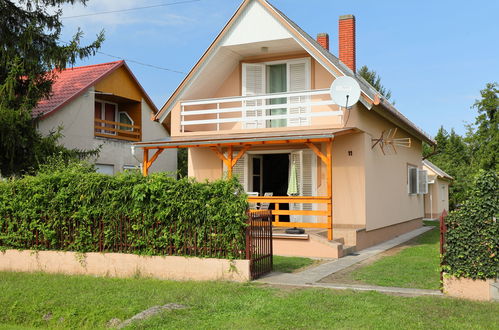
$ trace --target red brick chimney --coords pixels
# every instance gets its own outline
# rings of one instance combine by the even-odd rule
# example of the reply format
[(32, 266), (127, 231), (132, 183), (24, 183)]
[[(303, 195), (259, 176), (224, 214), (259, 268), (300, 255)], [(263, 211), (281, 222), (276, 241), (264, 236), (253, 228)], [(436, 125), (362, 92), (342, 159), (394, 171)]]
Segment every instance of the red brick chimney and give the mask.
[(355, 17), (352, 15), (343, 15), (339, 17), (339, 59), (353, 71), (356, 72), (356, 47), (355, 34), (356, 36), (355, 27)]
[(318, 34), (317, 35), (317, 39), (316, 39), (320, 45), (324, 48), (329, 51), (329, 35), (326, 33), (320, 33)]

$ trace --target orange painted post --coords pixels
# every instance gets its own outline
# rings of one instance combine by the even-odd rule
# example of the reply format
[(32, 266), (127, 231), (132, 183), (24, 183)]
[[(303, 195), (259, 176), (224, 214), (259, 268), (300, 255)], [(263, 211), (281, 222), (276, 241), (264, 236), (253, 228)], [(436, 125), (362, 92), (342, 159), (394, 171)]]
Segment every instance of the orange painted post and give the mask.
[(143, 176), (147, 176), (148, 174), (148, 166), (149, 160), (148, 158), (149, 154), (148, 149), (145, 149), (144, 147), (144, 152), (142, 166), (142, 172)]
[(329, 199), (328, 198), (327, 211), (328, 233), (328, 240), (333, 240), (333, 230), (332, 207), (332, 139), (326, 143), (327, 153), (327, 192)]
[(229, 179), (232, 178), (233, 160), (233, 147), (231, 144), (228, 148), (228, 177)]

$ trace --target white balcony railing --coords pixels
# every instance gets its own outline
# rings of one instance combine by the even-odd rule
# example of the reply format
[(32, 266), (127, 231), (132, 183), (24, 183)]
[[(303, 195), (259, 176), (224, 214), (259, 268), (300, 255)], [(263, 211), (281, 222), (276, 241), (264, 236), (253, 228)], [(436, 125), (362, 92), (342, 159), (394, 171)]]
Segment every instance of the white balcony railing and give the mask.
[[(181, 102), (181, 132), (191, 130), (189, 126), (204, 125), (202, 130), (221, 130), (223, 125), (240, 124), (240, 128), (247, 129), (274, 127), (311, 126), (311, 117), (341, 116), (344, 112), (336, 110), (330, 110), (330, 106), (335, 104), (330, 98), (328, 89), (315, 90), (236, 97), (217, 98), (185, 101)], [(324, 106), (317, 112), (318, 106)]]

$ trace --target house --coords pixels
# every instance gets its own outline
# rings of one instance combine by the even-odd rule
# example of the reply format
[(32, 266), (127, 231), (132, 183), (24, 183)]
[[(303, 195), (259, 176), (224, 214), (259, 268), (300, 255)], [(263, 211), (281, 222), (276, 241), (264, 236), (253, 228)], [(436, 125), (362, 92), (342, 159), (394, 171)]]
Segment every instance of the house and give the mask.
[[(359, 250), (420, 227), (424, 216), (423, 197), (426, 188), (425, 173), (422, 168), (422, 142), (435, 145), (431, 138), (402, 114), (356, 73), (355, 40), (355, 17), (349, 14), (339, 18), (339, 59), (329, 51), (329, 35), (320, 33), (315, 40), (266, 0), (245, 0), (190, 72), (154, 118), (170, 129), (172, 136), (161, 141), (146, 141), (135, 143), (133, 148), (142, 150), (144, 155), (143, 170), (144, 176), (158, 154), (171, 148), (188, 148), (188, 174), (200, 180), (214, 180), (225, 176), (236, 175), (248, 193), (251, 207), (268, 207), (274, 211), (273, 249), (275, 254), (338, 258), (354, 250)], [(343, 76), (353, 77), (361, 87), (360, 101), (351, 107), (341, 108), (333, 102), (329, 93), (332, 82)], [(303, 234), (286, 234), (284, 228), (299, 227), (307, 231)]]
[(424, 207), (425, 217), (433, 219), (438, 218), (444, 210), (449, 211), (449, 186), (454, 179), (434, 164), (427, 160), (423, 160), (423, 169), (427, 171), (428, 175), (428, 193), (424, 197)]
[[(150, 119), (159, 111), (156, 107), (124, 61), (113, 62), (65, 69), (57, 73), (57, 77), (53, 85), (51, 98), (41, 101), (33, 111), (33, 115), (39, 117), (38, 128), (41, 133), (46, 135), (61, 126), (63, 136), (59, 142), (66, 147), (89, 150), (101, 147), (101, 151), (95, 162), (97, 171), (108, 174), (113, 174), (128, 169), (138, 168), (142, 159), (136, 159), (130, 151), (130, 147), (133, 142), (163, 138), (169, 134), (165, 126)], [(171, 150), (160, 157), (153, 167), (152, 171), (176, 171), (177, 164), (176, 155), (176, 150)]]

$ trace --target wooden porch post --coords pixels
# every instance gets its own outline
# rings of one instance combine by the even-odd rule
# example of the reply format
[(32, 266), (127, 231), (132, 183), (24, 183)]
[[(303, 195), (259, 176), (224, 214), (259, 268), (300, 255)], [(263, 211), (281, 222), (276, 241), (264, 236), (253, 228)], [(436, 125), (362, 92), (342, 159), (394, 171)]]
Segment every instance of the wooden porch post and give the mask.
[(148, 158), (149, 154), (149, 150), (144, 148), (143, 153), (144, 151), (142, 166), (142, 173), (145, 178), (148, 174), (148, 164), (149, 160)]
[(234, 164), (233, 163), (233, 147), (231, 144), (228, 148), (228, 164), (229, 162), (230, 166), (228, 166), (228, 177), (229, 179), (232, 178), (232, 172)]
[(227, 158), (225, 157), (219, 148), (214, 146), (210, 147), (210, 148), (217, 156), (220, 159), (224, 162), (227, 167), (228, 173), (228, 178), (232, 178), (233, 170), (234, 165), (235, 165), (240, 158), (246, 153), (246, 151), (250, 149), (250, 145), (245, 145), (237, 154), (235, 158), (233, 155), (233, 147), (231, 144), (228, 148), (228, 153)]
[(332, 139), (326, 143), (327, 153), (327, 192), (328, 198), (327, 209), (328, 213), (327, 217), (328, 229), (328, 240), (333, 240), (333, 232), (332, 209)]

